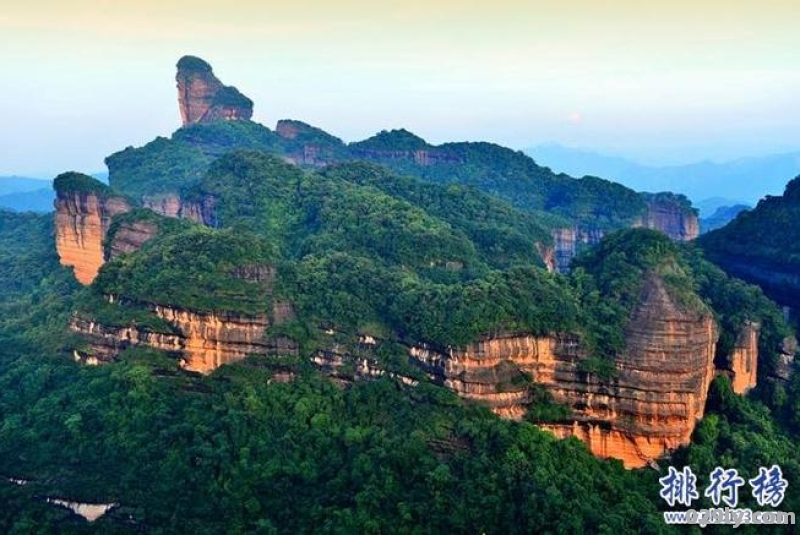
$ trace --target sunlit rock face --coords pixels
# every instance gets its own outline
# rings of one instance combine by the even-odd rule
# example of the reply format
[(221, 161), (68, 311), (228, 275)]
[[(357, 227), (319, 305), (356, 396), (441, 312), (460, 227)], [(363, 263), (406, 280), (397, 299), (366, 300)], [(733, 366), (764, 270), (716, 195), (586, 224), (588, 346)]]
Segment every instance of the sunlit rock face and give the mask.
[(55, 202), (56, 208), (56, 247), (62, 265), (73, 267), (76, 278), (83, 284), (91, 284), (104, 262), (103, 240), (114, 216), (130, 210), (128, 203), (123, 199), (115, 197), (108, 197), (100, 193), (79, 191), (59, 191)]
[(626, 331), (627, 349), (615, 360), (613, 377), (604, 379), (586, 370), (586, 356), (576, 336), (565, 334), (542, 336), (513, 333), (495, 335), (465, 347), (442, 350), (420, 345), (410, 348), (411, 357), (441, 382), (466, 398), (485, 402), (500, 416), (517, 419), (523, 417), (530, 402), (528, 385), (524, 379), (524, 373), (535, 383), (542, 385), (552, 394), (554, 401), (567, 406), (572, 414), (565, 421), (542, 426), (560, 437), (575, 436), (584, 441), (596, 456), (620, 458), (627, 467), (640, 467), (689, 441), (697, 420), (702, 417), (709, 385), (714, 373), (714, 355), (717, 337), (716, 327), (711, 314), (685, 310), (670, 297), (659, 278), (651, 277)]
[[(182, 366), (188, 370), (206, 374), (225, 364), (238, 361), (249, 355), (287, 354), (296, 353), (296, 346), (285, 340), (270, 340), (265, 335), (271, 323), (267, 315), (250, 316), (241, 314), (218, 312), (200, 312), (165, 306), (156, 305), (149, 308), (155, 315), (172, 325), (172, 332), (156, 332), (133, 324), (125, 326), (107, 326), (99, 322), (79, 317), (72, 318), (71, 331), (83, 335), (89, 346), (77, 358), (87, 362), (108, 362), (113, 360), (128, 347), (143, 346), (166, 351), (180, 356)], [(276, 308), (284, 309), (286, 304), (278, 304)]]
[(212, 122), (218, 120), (248, 120), (252, 117), (253, 109), (253, 102), (242, 94), (234, 87), (224, 86), (214, 74), (210, 65), (202, 59), (191, 56), (185, 56), (178, 61), (176, 78), (181, 118), (184, 126), (199, 123)]
[(759, 324), (748, 322), (743, 325), (739, 332), (733, 349), (728, 357), (725, 371), (730, 377), (733, 391), (738, 394), (744, 394), (757, 385), (757, 378), (758, 348)]

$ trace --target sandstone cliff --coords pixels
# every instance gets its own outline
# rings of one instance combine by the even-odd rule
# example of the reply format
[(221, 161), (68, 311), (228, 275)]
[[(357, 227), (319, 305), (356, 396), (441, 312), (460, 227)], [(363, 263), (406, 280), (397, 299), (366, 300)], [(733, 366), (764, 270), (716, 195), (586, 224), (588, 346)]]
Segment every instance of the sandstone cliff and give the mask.
[(323, 167), (343, 159), (345, 155), (346, 147), (342, 140), (304, 122), (293, 120), (281, 120), (277, 123), (275, 132), (284, 140), (284, 147), (287, 157), (292, 163), (317, 167)]
[(672, 239), (676, 241), (691, 241), (698, 237), (700, 233), (698, 216), (695, 210), (691, 208), (686, 199), (676, 195), (668, 194), (646, 195), (647, 212), (635, 226), (639, 226), (663, 232)]
[(114, 234), (108, 245), (104, 261), (110, 260), (122, 254), (133, 252), (141, 248), (144, 243), (158, 234), (158, 226), (152, 222), (146, 221), (136, 221), (121, 224)]
[(759, 325), (748, 321), (742, 327), (737, 336), (732, 352), (727, 358), (723, 372), (730, 376), (733, 391), (738, 394), (744, 394), (757, 385), (758, 345)]
[(225, 86), (214, 75), (211, 66), (200, 58), (185, 55), (177, 64), (178, 71), (176, 77), (181, 116), (184, 126), (196, 123), (211, 122), (217, 120), (248, 120), (252, 117), (253, 107), (253, 102), (238, 91), (235, 87)]
[[(63, 188), (58, 190), (55, 203), (56, 233), (56, 247), (62, 265), (73, 267), (78, 281), (86, 285), (91, 283), (104, 263), (122, 253), (129, 253), (138, 249), (159, 231), (153, 222), (137, 221), (123, 223), (117, 230), (104, 253), (105, 241), (114, 216), (131, 211), (131, 206), (125, 199), (111, 195), (107, 188), (90, 191), (79, 189), (72, 190)], [(144, 207), (167, 217), (182, 218), (211, 227), (216, 227), (216, 199), (208, 195), (197, 201), (183, 201), (176, 194), (156, 197), (146, 197), (143, 201)]]
[(216, 208), (216, 198), (207, 195), (196, 201), (191, 201), (183, 199), (177, 195), (173, 194), (165, 194), (167, 195), (149, 196), (145, 196), (142, 201), (143, 206), (159, 214), (167, 217), (187, 219), (196, 223), (215, 228), (217, 227)]
[(697, 420), (702, 417), (708, 388), (714, 372), (713, 362), (717, 334), (711, 314), (686, 311), (670, 297), (660, 279), (653, 277), (648, 282), (626, 332), (627, 348), (615, 361), (613, 376), (605, 379), (590, 371), (589, 361), (575, 336), (564, 335), (535, 336), (511, 333), (486, 339), (466, 347), (444, 351), (422, 346), (411, 347), (411, 356), (438, 380), (464, 397), (485, 402), (497, 413), (505, 417), (522, 418), (530, 400), (525, 376), (549, 390), (556, 402), (568, 406), (571, 413), (568, 422), (543, 425), (559, 437), (575, 436), (584, 441), (597, 456), (620, 458), (627, 467), (639, 467), (688, 442)]
[[(699, 225), (696, 213), (684, 206), (656, 196), (647, 199), (647, 210), (644, 216), (632, 224), (634, 228), (642, 227), (662, 232), (675, 241), (691, 241), (699, 235)], [(602, 229), (595, 228), (568, 227), (551, 230), (554, 242), (553, 252), (539, 250), (543, 257), (551, 255), (553, 259), (548, 265), (548, 270), (560, 273), (568, 273), (570, 263), (580, 252), (584, 247), (595, 245), (600, 242), (605, 233)]]
[(77, 279), (84, 284), (91, 284), (104, 262), (103, 241), (112, 219), (116, 215), (130, 210), (130, 206), (124, 199), (112, 196), (104, 189), (99, 188), (95, 190), (58, 188), (55, 204), (56, 232), (56, 247), (62, 265), (73, 267)]
[(604, 234), (603, 230), (597, 229), (586, 229), (571, 227), (567, 228), (554, 229), (551, 233), (554, 241), (554, 246), (552, 254), (553, 261), (548, 266), (548, 270), (560, 273), (567, 273), (572, 259), (585, 247), (595, 245), (600, 242)]
[(130, 346), (146, 346), (180, 355), (182, 367), (188, 370), (208, 374), (219, 366), (240, 360), (249, 355), (285, 354), (296, 352), (296, 346), (284, 339), (271, 340), (264, 336), (271, 323), (267, 315), (253, 316), (221, 312), (199, 312), (158, 305), (148, 307), (150, 311), (173, 327), (172, 332), (156, 332), (133, 323), (126, 326), (107, 326), (97, 321), (77, 316), (73, 318), (70, 328), (73, 332), (83, 335), (89, 346), (77, 355), (85, 361), (109, 362)]

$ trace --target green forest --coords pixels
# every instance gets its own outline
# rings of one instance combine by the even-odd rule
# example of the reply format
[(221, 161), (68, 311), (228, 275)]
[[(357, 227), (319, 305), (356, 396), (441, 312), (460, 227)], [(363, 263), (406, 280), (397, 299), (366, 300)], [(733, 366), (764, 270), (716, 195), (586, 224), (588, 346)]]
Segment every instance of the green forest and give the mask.
[[(53, 216), (0, 212), (0, 504), (1, 533), (669, 533), (683, 531), (664, 524), (658, 479), (671, 467), (691, 466), (703, 484), (714, 466), (735, 467), (748, 478), (761, 467), (779, 463), (790, 486), (780, 511), (800, 511), (800, 451), (800, 376), (776, 380), (781, 342), (795, 332), (778, 307), (757, 287), (731, 277), (705, 258), (712, 246), (674, 243), (657, 231), (626, 228), (645, 210), (646, 197), (600, 178), (558, 176), (517, 152), (484, 142), (432, 146), (407, 131), (386, 132), (351, 146), (313, 129), (303, 135), (321, 139), (340, 160), (322, 169), (293, 165), (282, 156), (294, 143), (249, 120), (191, 126), (137, 149), (129, 148), (109, 157), (110, 187), (74, 172), (61, 175), (54, 185), (59, 194), (125, 195), (135, 209), (112, 219), (106, 237), (106, 254), (121, 227), (138, 222), (152, 223), (157, 233), (138, 250), (107, 260), (93, 284), (82, 288), (57, 260)], [(744, 397), (735, 395), (725, 375), (712, 382), (704, 419), (696, 426), (691, 443), (651, 467), (627, 471), (619, 460), (599, 460), (577, 439), (558, 440), (532, 423), (563, 420), (566, 411), (536, 385), (530, 385), (533, 406), (522, 422), (500, 419), (485, 406), (462, 399), (412, 365), (403, 344), (422, 343), (441, 348), (464, 346), (494, 332), (573, 333), (587, 354), (587, 377), (613, 385), (615, 360), (625, 349), (625, 328), (651, 276), (661, 279), (671, 298), (687, 311), (713, 315), (719, 332), (717, 359), (726, 359), (744, 322), (759, 322), (759, 386)], [(67, 329), (76, 315), (110, 326), (136, 325), (161, 334), (176, 328), (150, 312), (155, 303), (206, 312), (270, 315), (277, 301), (292, 303), (294, 316), (267, 334), (296, 341), (298, 353), (252, 356), (203, 376), (182, 370), (177, 355), (133, 345), (111, 363), (93, 367), (76, 362), (74, 351), (85, 343)], [(414, 378), (407, 383), (387, 374), (369, 380), (337, 381), (316, 368), (308, 357), (325, 346), (326, 330), (351, 340), (367, 334), (382, 341), (370, 356), (386, 370)], [(602, 242), (576, 258), (568, 275), (547, 272), (542, 253), (553, 245), (551, 229), (590, 224), (609, 232)], [(175, 193), (187, 204), (214, 198), (215, 228), (163, 217), (141, 207), (143, 197)], [(119, 504), (92, 524), (45, 498)], [(448, 154), (442, 165), (423, 165), (385, 153), (423, 150)], [(253, 268), (274, 268), (274, 280), (254, 282), (239, 274)], [(758, 508), (751, 496), (741, 496), (740, 507)]]

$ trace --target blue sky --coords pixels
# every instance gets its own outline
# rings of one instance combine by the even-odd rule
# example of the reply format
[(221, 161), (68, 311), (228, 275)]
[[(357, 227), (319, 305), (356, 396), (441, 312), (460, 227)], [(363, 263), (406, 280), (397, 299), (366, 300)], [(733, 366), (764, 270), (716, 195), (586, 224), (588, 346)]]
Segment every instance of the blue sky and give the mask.
[(98, 0), (48, 1), (32, 0), (5, 6), (0, 15), (0, 68), (4, 74), (0, 92), (0, 174), (53, 175), (64, 170), (101, 171), (103, 157), (128, 145), (140, 145), (159, 135), (168, 135), (180, 125), (174, 82), (174, 64), (182, 54), (196, 54), (208, 60), (224, 83), (235, 85), (256, 102), (254, 119), (271, 127), (281, 118), (303, 119), (351, 142), (385, 128), (406, 127), (431, 141), (488, 140), (519, 148), (551, 140), (654, 162), (677, 162), (705, 157), (717, 159), (800, 149), (800, 68), (796, 2), (783, 0), (637, 2), (605, 0), (526, 1), (406, 0), (275, 3), (144, 0), (127, 3)]

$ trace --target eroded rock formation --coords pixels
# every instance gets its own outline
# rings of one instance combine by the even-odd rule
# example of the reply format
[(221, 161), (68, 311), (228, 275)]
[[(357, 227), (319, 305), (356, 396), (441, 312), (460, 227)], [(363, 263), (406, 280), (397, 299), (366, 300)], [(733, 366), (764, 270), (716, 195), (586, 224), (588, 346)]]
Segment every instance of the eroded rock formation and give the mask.
[(744, 394), (757, 384), (758, 345), (759, 325), (748, 321), (742, 327), (738, 334), (734, 347), (728, 359), (726, 370), (730, 376), (733, 391), (738, 394)]
[(100, 362), (111, 361), (127, 348), (134, 346), (145, 346), (182, 355), (182, 365), (185, 369), (202, 373), (209, 373), (222, 365), (240, 360), (249, 355), (265, 355), (277, 352), (290, 353), (296, 351), (296, 347), (285, 340), (269, 340), (264, 336), (271, 322), (266, 315), (254, 316), (221, 312), (199, 312), (157, 305), (149, 308), (156, 316), (169, 323), (173, 328), (172, 332), (158, 332), (133, 324), (121, 327), (109, 326), (78, 316), (74, 317), (71, 323), (71, 330), (84, 336), (90, 346), (79, 357), (85, 360), (93, 358)]
[(692, 241), (700, 235), (699, 221), (696, 212), (686, 209), (678, 204), (667, 199), (660, 199), (656, 198), (647, 201), (647, 211), (637, 226), (660, 231), (676, 241)]
[(185, 200), (175, 194), (165, 194), (167, 195), (149, 196), (145, 196), (142, 201), (143, 207), (147, 208), (159, 214), (167, 217), (187, 219), (196, 223), (215, 228), (217, 227), (216, 208), (217, 201), (213, 196), (207, 195), (196, 201), (191, 201)]
[(157, 235), (158, 231), (157, 225), (152, 222), (146, 221), (136, 221), (121, 224), (114, 234), (110, 244), (109, 244), (104, 260), (110, 260), (122, 254), (134, 252), (142, 247), (145, 242)]
[(103, 240), (114, 216), (130, 210), (130, 206), (124, 199), (106, 195), (102, 192), (77, 190), (75, 191), (58, 191), (55, 204), (56, 210), (56, 247), (62, 265), (73, 267), (77, 280), (84, 284), (91, 284), (104, 262)]
[(615, 361), (613, 378), (604, 379), (590, 371), (589, 361), (576, 337), (569, 335), (532, 336), (525, 334), (509, 334), (492, 337), (466, 347), (444, 351), (422, 346), (412, 347), (411, 354), (427, 371), (464, 397), (486, 402), (497, 414), (517, 419), (524, 415), (529, 401), (529, 389), (523, 374), (550, 391), (555, 402), (568, 406), (571, 412), (569, 423), (556, 423), (543, 426), (560, 437), (575, 436), (584, 441), (597, 456), (620, 458), (627, 467), (639, 467), (688, 442), (697, 420), (702, 417), (708, 388), (714, 372), (714, 354), (717, 337), (716, 326), (710, 313), (698, 313), (683, 309), (670, 297), (660, 279), (651, 276), (626, 331), (627, 347)]
[(554, 270), (559, 273), (565, 273), (569, 271), (569, 267), (572, 260), (581, 250), (583, 247), (595, 245), (603, 238), (604, 232), (600, 229), (584, 229), (573, 227), (552, 230), (552, 234), (554, 242), (553, 262)]
[(223, 85), (214, 74), (210, 65), (202, 59), (191, 56), (184, 56), (177, 64), (178, 71), (176, 77), (180, 109), (183, 126), (198, 123), (211, 122), (217, 120), (248, 120), (252, 117), (253, 107), (253, 102), (242, 94), (234, 87)]

